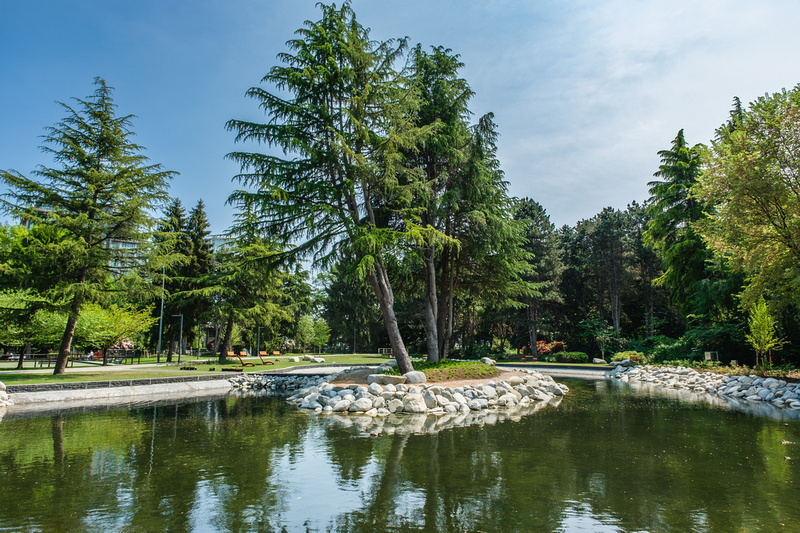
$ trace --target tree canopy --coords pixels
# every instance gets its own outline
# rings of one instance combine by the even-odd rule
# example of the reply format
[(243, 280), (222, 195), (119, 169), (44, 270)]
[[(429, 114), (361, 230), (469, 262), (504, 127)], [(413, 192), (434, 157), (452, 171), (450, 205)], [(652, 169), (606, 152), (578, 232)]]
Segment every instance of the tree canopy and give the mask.
[(748, 285), (744, 292), (745, 299), (752, 303), (762, 294), (771, 294), (783, 305), (800, 303), (800, 84), (792, 89), (760, 97), (738, 113), (734, 122), (720, 128), (708, 154), (707, 167), (693, 191), (698, 198), (714, 204), (716, 211), (698, 225), (699, 231), (712, 249), (748, 274)]
[(132, 115), (117, 116), (112, 96), (113, 90), (102, 78), (95, 78), (95, 93), (86, 99), (75, 99), (75, 107), (60, 103), (67, 116), (48, 130), (43, 151), (53, 157), (55, 167), (40, 166), (34, 173), (35, 178), (29, 178), (13, 170), (0, 171), (0, 179), (10, 188), (0, 201), (5, 212), (27, 224), (50, 226), (65, 233), (73, 248), (75, 267), (59, 275), (62, 293), (70, 299), (67, 321), (60, 348), (55, 373), (61, 375), (64, 371), (78, 317), (85, 303), (99, 300), (110, 290), (109, 275), (121, 275), (142, 264), (148, 241), (147, 236), (155, 221), (150, 211), (168, 201), (167, 186), (174, 172), (163, 170), (159, 164), (149, 164), (140, 147), (130, 140)]

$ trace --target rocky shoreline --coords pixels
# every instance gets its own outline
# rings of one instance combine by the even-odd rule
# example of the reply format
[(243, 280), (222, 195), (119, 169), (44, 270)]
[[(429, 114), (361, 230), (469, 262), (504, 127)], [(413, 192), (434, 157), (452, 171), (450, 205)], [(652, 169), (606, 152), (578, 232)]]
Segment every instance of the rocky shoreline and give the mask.
[(491, 423), (537, 410), (547, 405), (557, 404), (569, 389), (565, 385), (555, 382), (551, 377), (532, 370), (523, 369), (504, 380), (491, 380), (479, 384), (450, 387), (445, 385), (422, 383), (390, 383), (403, 376), (387, 376), (376, 374), (369, 376), (369, 384), (337, 384), (333, 382), (336, 378), (342, 379), (344, 372), (317, 378), (298, 376), (241, 375), (231, 378), (234, 389), (244, 392), (265, 390), (289, 394), (287, 401), (306, 411), (321, 415), (326, 415), (340, 425), (358, 424), (364, 432), (377, 433), (383, 431), (430, 432), (453, 426), (477, 423)]
[(770, 405), (779, 409), (800, 410), (800, 383), (790, 383), (779, 379), (754, 375), (740, 376), (699, 371), (692, 368), (648, 365), (634, 366), (630, 363), (623, 362), (610, 372), (609, 376), (624, 382), (636, 382), (649, 384), (668, 389), (678, 389), (700, 394), (707, 394), (729, 400), (744, 401)]

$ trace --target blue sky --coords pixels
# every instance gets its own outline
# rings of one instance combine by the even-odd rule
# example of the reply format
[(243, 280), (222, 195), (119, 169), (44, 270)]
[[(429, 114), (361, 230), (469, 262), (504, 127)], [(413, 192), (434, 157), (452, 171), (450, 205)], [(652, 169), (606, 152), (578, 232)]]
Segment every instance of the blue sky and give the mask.
[[(476, 117), (493, 111), (500, 131), (499, 156), (512, 195), (539, 200), (557, 226), (593, 216), (606, 206), (620, 208), (648, 197), (646, 185), (659, 165), (657, 151), (667, 148), (681, 127), (690, 143), (708, 142), (727, 115), (734, 95), (746, 102), (800, 83), (799, 36), (800, 2), (775, 0), (753, 1), (489, 0), (353, 0), (359, 22), (370, 28), (373, 39), (408, 36), (411, 44), (442, 45), (458, 53), (465, 64), (462, 74), (477, 94), (470, 105)], [(171, 192), (189, 209), (202, 197), (215, 233), (225, 231), (233, 219), (225, 200), (236, 185), (231, 180), (239, 168), (223, 157), (238, 147), (223, 126), (231, 118), (263, 120), (254, 102), (243, 96), (246, 89), (257, 84), (304, 21), (320, 18), (315, 0), (70, 0), (0, 0), (0, 167), (28, 174), (39, 164), (53, 164), (39, 149), (44, 129), (63, 118), (63, 110), (53, 102), (91, 95), (93, 78), (100, 75), (114, 88), (119, 114), (134, 114), (133, 129), (151, 161), (181, 174), (172, 181)]]

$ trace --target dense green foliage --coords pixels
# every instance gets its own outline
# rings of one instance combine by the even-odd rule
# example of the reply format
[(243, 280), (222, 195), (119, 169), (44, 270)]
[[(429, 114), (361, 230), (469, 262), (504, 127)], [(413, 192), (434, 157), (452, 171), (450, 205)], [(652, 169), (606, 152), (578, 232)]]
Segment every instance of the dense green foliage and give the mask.
[[(34, 174), (38, 179), (26, 177), (14, 171), (0, 171), (0, 178), (9, 188), (2, 201), (2, 207), (9, 214), (29, 225), (47, 227), (57, 238), (51, 242), (53, 250), (63, 257), (63, 246), (69, 246), (71, 256), (47, 291), (68, 300), (66, 325), (60, 345), (56, 373), (63, 373), (70, 350), (77, 320), (84, 304), (109, 298), (119, 285), (114, 280), (139, 268), (148, 259), (148, 234), (154, 222), (150, 210), (167, 201), (167, 183), (174, 173), (162, 170), (159, 164), (148, 164), (139, 146), (131, 142), (130, 116), (116, 116), (111, 90), (102, 78), (96, 78), (94, 94), (85, 100), (76, 99), (76, 108), (61, 104), (68, 115), (47, 131), (44, 151), (52, 156), (57, 166), (52, 168), (41, 166)], [(26, 274), (36, 276), (36, 271)]]
[[(169, 198), (166, 187), (172, 173), (150, 164), (130, 140), (130, 116), (116, 117), (110, 88), (98, 77), (96, 94), (67, 109), (67, 117), (47, 131), (45, 152), (53, 156), (57, 168), (39, 167), (33, 180), (11, 170), (0, 173), (9, 190), (3, 197), (2, 208), (25, 226), (4, 226), (0, 232), (0, 344), (9, 351), (60, 350), (59, 373), (69, 351), (103, 348), (110, 341), (79, 333), (82, 309), (107, 308), (111, 323), (133, 316), (151, 328), (142, 335), (132, 330), (118, 339), (154, 351), (163, 338), (168, 361), (174, 349), (208, 349), (224, 360), (228, 352), (306, 349), (370, 352), (389, 348), (403, 370), (412, 369), (409, 352), (429, 355), (429, 359), (538, 356), (585, 359), (641, 353), (644, 360), (704, 359), (704, 352), (749, 364), (770, 351), (764, 335), (785, 340), (784, 349), (773, 355), (776, 364), (798, 363), (800, 260), (800, 162), (800, 87), (759, 98), (748, 107), (738, 102), (710, 145), (688, 143), (682, 129), (663, 151), (645, 202), (632, 201), (624, 210), (608, 207), (578, 222), (555, 229), (545, 208), (533, 198), (511, 199), (498, 157), (499, 129), (490, 111), (472, 121), (472, 89), (460, 73), (464, 65), (457, 53), (443, 47), (409, 46), (405, 39), (378, 41), (357, 20), (351, 4), (320, 5), (321, 19), (306, 22), (261, 81), (246, 92), (266, 114), (266, 121), (232, 120), (226, 125), (238, 142), (267, 147), (228, 154), (242, 168), (229, 199), (237, 218), (212, 251), (209, 225), (202, 200), (187, 214), (179, 198)], [(313, 283), (303, 261), (310, 261), (321, 272)], [(96, 325), (97, 330), (116, 331), (118, 324)], [(66, 327), (52, 327), (62, 317)]]

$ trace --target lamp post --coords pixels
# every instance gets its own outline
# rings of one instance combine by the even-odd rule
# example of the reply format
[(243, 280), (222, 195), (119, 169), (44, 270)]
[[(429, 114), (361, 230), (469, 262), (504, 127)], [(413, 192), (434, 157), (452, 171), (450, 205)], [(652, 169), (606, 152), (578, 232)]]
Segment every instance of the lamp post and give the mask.
[(178, 364), (180, 364), (180, 361), (182, 349), (182, 342), (183, 320), (183, 315), (182, 313), (178, 315), (172, 315), (172, 317), (180, 317), (181, 321), (180, 322), (180, 334), (179, 338), (178, 357)]
[(260, 356), (260, 331), (262, 327), (260, 326), (259, 325), (258, 329), (257, 340), (256, 351)]

